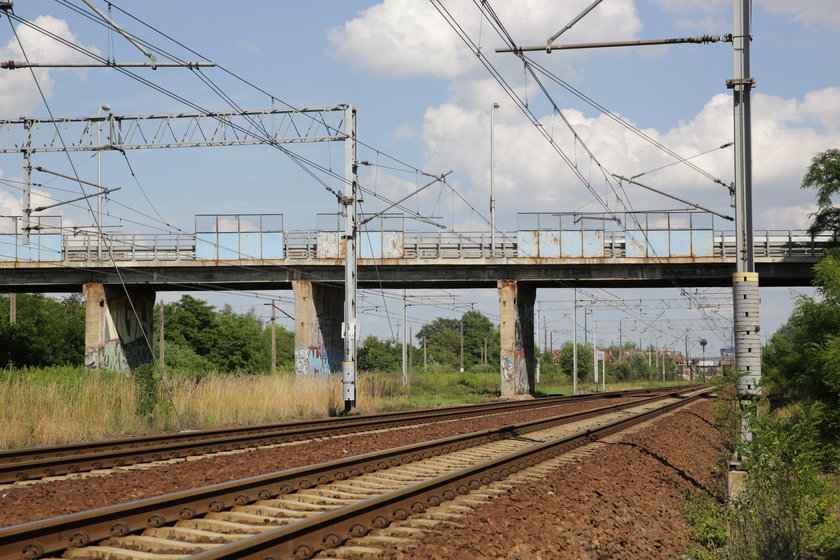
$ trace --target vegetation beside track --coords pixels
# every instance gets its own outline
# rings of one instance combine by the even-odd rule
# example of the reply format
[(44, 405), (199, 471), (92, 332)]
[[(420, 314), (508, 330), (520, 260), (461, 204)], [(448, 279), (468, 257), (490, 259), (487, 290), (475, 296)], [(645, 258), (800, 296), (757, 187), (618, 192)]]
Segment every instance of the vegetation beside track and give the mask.
[[(302, 377), (287, 372), (274, 375), (228, 375), (191, 372), (169, 372), (165, 384), (144, 368), (137, 368), (132, 377), (113, 372), (84, 370), (81, 366), (0, 370), (0, 448), (5, 449), (85, 441), (143, 432), (178, 429), (178, 420), (169, 399), (170, 393), (185, 427), (190, 429), (227, 425), (265, 423), (311, 417), (322, 417), (334, 414), (342, 408), (340, 377)], [(410, 387), (406, 391), (399, 373), (362, 373), (359, 383), (359, 409), (366, 413), (453, 404), (481, 402), (499, 396), (499, 374), (420, 372), (410, 375)], [(538, 392), (545, 394), (571, 394), (569, 385), (538, 385)], [(607, 384), (607, 390), (621, 390), (649, 386), (641, 383)], [(595, 388), (582, 384), (581, 391)]]
[[(690, 497), (684, 513), (694, 527), (697, 538), (707, 549), (691, 552), (693, 558), (707, 560), (840, 559), (840, 248), (833, 248), (815, 268), (816, 297), (801, 296), (788, 322), (774, 334), (762, 355), (762, 397), (745, 406), (738, 406), (733, 393), (734, 375), (722, 380), (720, 394), (728, 396), (721, 410), (721, 427), (731, 430), (733, 446), (744, 458), (743, 467), (748, 473), (743, 494), (730, 500), (723, 485), (716, 494)], [(840, 208), (833, 207), (832, 200), (840, 191), (840, 149), (830, 149), (816, 156), (805, 174), (802, 187), (817, 189), (817, 207), (811, 232), (833, 231), (835, 243), (840, 241)], [(737, 439), (733, 427), (746, 414), (750, 419), (754, 436), (748, 443)]]

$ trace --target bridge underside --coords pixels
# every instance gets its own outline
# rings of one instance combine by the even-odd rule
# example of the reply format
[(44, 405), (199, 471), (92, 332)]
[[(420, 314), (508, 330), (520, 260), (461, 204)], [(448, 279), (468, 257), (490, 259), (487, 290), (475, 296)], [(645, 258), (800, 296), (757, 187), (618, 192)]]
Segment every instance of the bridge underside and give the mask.
[[(340, 370), (344, 267), (338, 260), (329, 264), (293, 263), (286, 261), (215, 261), (200, 265), (169, 263), (123, 265), (118, 272), (112, 267), (70, 268), (54, 262), (0, 265), (0, 292), (76, 292), (84, 290), (86, 302), (86, 354), (88, 367), (127, 370), (153, 358), (140, 339), (149, 338), (155, 291), (186, 291), (207, 289), (294, 290), (295, 299), (296, 371), (300, 374), (337, 374)], [(668, 263), (641, 259), (570, 261), (527, 259), (500, 259), (469, 263), (400, 261), (359, 262), (358, 272), (360, 288), (432, 289), (437, 288), (497, 288), (500, 304), (502, 396), (512, 398), (532, 393), (534, 386), (534, 304), (537, 288), (590, 287), (650, 288), (675, 287), (731, 287), (735, 264), (718, 259), (669, 259)], [(757, 261), (756, 265), (762, 286), (806, 286), (812, 282), (814, 258)]]
[[(381, 260), (374, 263), (362, 259), (358, 267), (359, 287), (366, 288), (432, 289), (437, 288), (495, 288), (499, 281), (525, 282), (539, 288), (574, 287), (652, 288), (663, 287), (731, 287), (735, 264), (718, 259), (671, 259), (666, 263), (642, 259), (610, 259), (606, 263), (598, 259), (570, 262), (534, 262), (530, 259), (500, 259), (477, 263), (413, 262)], [(120, 265), (120, 275), (111, 267), (86, 267), (70, 268), (57, 263), (12, 263), (8, 266), (0, 265), (0, 292), (80, 292), (85, 283), (118, 284), (122, 282), (129, 286), (141, 286), (158, 291), (185, 291), (206, 289), (291, 290), (294, 281), (344, 283), (343, 263), (318, 264), (269, 261), (212, 261), (202, 265), (170, 263)], [(813, 266), (819, 260), (815, 258), (757, 259), (756, 266), (762, 286), (775, 287), (809, 286), (813, 279)]]

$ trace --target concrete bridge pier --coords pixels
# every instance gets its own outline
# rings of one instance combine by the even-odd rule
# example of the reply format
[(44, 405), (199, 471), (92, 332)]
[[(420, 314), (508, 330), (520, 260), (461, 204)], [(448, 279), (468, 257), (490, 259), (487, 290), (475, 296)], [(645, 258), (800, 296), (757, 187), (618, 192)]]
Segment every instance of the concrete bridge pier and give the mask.
[(534, 324), (534, 308), (536, 297), (536, 286), (501, 279), (498, 283), (500, 303), (500, 336), (501, 396), (507, 399), (532, 395), (535, 387)]
[(340, 373), (343, 355), (343, 341), (341, 329), (344, 310), (344, 288), (305, 281), (293, 281), (292, 285), (295, 299), (295, 373), (302, 375), (328, 375)]
[(155, 291), (143, 288), (125, 288), (121, 286), (112, 286), (99, 283), (87, 283), (82, 286), (85, 303), (85, 364), (86, 368), (117, 371), (126, 373), (139, 366), (153, 361), (152, 352), (147, 343), (151, 338), (155, 297)]

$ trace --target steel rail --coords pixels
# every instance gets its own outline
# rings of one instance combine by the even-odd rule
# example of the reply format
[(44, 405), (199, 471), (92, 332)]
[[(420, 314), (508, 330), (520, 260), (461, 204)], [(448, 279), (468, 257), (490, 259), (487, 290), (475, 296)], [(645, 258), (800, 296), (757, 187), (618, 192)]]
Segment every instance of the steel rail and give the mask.
[(386, 527), (393, 521), (406, 519), (411, 513), (421, 513), (428, 508), (453, 499), (527, 468), (531, 467), (574, 449), (655, 417), (707, 395), (713, 388), (650, 411), (640, 413), (628, 419), (620, 419), (595, 429), (583, 431), (516, 451), (422, 482), (377, 496), (307, 519), (273, 529), (191, 556), (191, 560), (267, 560), (271, 558), (292, 558), (303, 560), (310, 558), (323, 549), (336, 547), (349, 539), (362, 537), (373, 529)]
[(538, 420), (439, 439), (287, 470), (97, 509), (0, 529), (0, 560), (15, 558), (36, 558), (70, 548), (82, 546), (116, 536), (121, 536), (150, 527), (158, 527), (183, 519), (189, 519), (237, 505), (246, 505), (257, 500), (262, 500), (396, 466), (543, 429), (680, 396), (685, 390)]
[[(651, 394), (660, 391), (655, 388), (575, 396), (546, 397), (530, 401), (523, 401), (386, 413), (355, 417), (319, 419), (292, 423), (284, 423), (162, 434), (150, 436), (15, 450), (0, 452), (0, 483), (10, 483), (22, 480), (149, 462), (276, 444), (304, 439), (367, 431), (422, 420), (437, 421), (484, 412), (501, 412), (539, 408), (606, 398), (617, 398)], [(672, 391), (681, 387), (666, 389)]]

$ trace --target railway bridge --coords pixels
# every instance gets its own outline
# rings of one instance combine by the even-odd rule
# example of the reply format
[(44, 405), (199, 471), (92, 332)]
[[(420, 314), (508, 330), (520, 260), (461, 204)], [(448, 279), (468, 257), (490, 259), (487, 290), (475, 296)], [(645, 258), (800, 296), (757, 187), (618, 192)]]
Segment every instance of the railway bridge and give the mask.
[[(160, 234), (135, 233), (100, 236), (95, 232), (62, 227), (60, 217), (35, 217), (27, 239), (20, 233), (0, 234), (0, 292), (83, 292), (86, 304), (86, 365), (123, 371), (152, 359), (142, 333), (150, 333), (156, 291), (214, 289), (293, 290), (295, 305), (296, 372), (303, 374), (329, 374), (341, 371), (344, 267), (343, 218), (340, 214), (317, 214), (315, 230), (284, 229), (282, 214), (221, 214), (196, 216), (194, 233)], [(734, 231), (717, 228), (710, 213), (672, 210), (627, 214), (561, 213), (524, 213), (517, 216), (517, 230), (491, 233), (487, 231), (410, 230), (402, 215), (382, 215), (370, 220), (359, 234), (357, 279), (359, 287), (411, 289), (489, 287), (499, 290), (502, 370), (514, 395), (533, 390), (533, 314), (537, 288), (578, 287), (699, 287), (732, 286), (736, 248)], [(762, 286), (803, 286), (811, 283), (813, 266), (822, 257), (830, 237), (791, 230), (755, 231), (756, 268)], [(21, 232), (17, 222), (2, 231)]]

